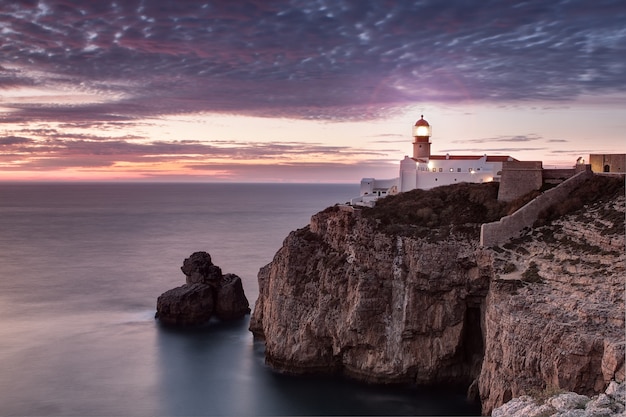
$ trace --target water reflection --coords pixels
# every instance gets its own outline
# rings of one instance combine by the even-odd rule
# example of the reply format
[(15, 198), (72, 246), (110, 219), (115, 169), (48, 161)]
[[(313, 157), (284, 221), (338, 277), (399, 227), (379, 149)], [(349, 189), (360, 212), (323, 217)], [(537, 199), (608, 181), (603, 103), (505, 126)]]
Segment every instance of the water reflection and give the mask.
[(177, 330), (160, 326), (158, 330), (157, 349), (159, 357), (161, 410), (168, 415), (457, 415), (479, 414), (479, 408), (466, 403), (462, 392), (451, 393), (447, 390), (425, 390), (410, 386), (370, 385), (347, 380), (341, 377), (319, 376), (293, 376), (277, 374), (264, 364), (264, 348), (262, 342), (255, 342), (247, 329), (249, 323), (247, 319), (226, 323), (214, 322), (205, 327), (191, 330)]

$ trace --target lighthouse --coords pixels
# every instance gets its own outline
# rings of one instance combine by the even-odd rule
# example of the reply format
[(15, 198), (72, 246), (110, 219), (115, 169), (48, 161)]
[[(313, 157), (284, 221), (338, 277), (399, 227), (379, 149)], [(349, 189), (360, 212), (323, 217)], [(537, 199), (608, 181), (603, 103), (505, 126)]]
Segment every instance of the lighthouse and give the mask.
[(400, 161), (399, 176), (391, 179), (362, 178), (361, 183), (361, 196), (351, 200), (354, 205), (373, 206), (377, 199), (385, 196), (417, 189), (427, 190), (435, 187), (463, 182), (470, 183), (479, 183), (499, 180), (503, 162), (516, 160), (510, 156), (498, 155), (490, 156), (486, 154), (478, 155), (469, 155), (431, 154), (431, 144), (430, 140), (432, 135), (431, 125), (421, 116), (412, 128), (413, 157), (406, 156)]
[(432, 133), (430, 124), (422, 117), (417, 121), (413, 127), (413, 159), (420, 161), (428, 162), (431, 154), (431, 145), (430, 138)]

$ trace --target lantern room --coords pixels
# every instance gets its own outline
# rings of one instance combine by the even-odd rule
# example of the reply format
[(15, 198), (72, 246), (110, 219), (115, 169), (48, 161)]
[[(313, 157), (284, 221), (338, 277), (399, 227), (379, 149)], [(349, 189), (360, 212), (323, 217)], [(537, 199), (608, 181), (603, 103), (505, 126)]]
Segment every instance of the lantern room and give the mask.
[(422, 114), (421, 118), (416, 122), (413, 128), (413, 136), (417, 138), (426, 138), (426, 142), (431, 135), (432, 137), (431, 127), (428, 122), (424, 119)]

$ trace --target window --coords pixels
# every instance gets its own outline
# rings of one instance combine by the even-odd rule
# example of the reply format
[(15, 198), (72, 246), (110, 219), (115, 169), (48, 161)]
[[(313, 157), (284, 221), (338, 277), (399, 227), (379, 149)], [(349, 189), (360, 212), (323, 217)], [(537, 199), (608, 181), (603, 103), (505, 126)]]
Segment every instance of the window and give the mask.
[(437, 169), (436, 168), (432, 168), (432, 172), (436, 172)]
[(442, 172), (442, 168), (439, 168), (439, 172)]
[(452, 172), (455, 170), (452, 168), (449, 169), (451, 173)]
[(473, 171), (473, 168), (468, 168), (468, 171), (471, 172)]
[(457, 168), (457, 172), (461, 172), (461, 168)]

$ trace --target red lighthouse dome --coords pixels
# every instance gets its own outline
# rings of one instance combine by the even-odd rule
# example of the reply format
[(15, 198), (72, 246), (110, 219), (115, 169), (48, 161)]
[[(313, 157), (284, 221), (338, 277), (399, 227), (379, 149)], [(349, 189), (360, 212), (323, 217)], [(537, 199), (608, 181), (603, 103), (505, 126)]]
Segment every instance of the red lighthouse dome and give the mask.
[(415, 126), (430, 126), (428, 122), (423, 118), (423, 115), (421, 115), (421, 119), (418, 120), (415, 124)]

